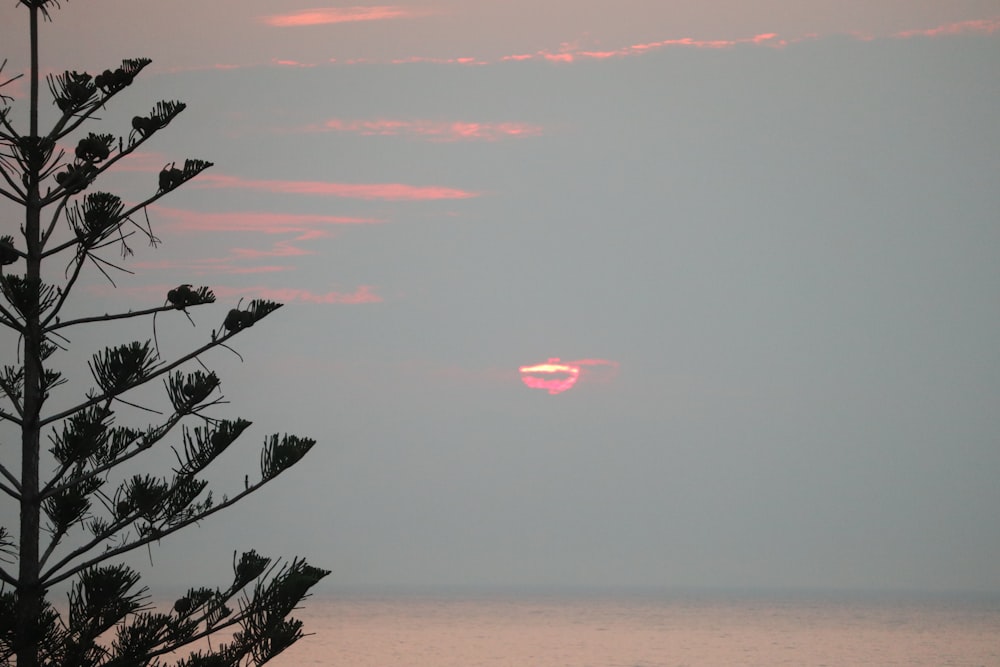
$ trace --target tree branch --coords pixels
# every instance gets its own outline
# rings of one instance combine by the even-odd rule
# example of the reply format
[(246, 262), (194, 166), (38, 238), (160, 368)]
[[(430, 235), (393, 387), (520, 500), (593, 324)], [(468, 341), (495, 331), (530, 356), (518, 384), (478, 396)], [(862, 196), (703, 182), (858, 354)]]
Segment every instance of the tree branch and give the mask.
[(46, 326), (57, 316), (69, 295), (75, 283), (79, 276), (86, 258), (85, 254), (75, 258), (76, 265), (71, 275), (61, 289), (59, 297), (57, 301), (49, 313), (40, 324), (43, 331), (46, 331)]
[(9, 486), (0, 481), (0, 491), (2, 491), (15, 500), (20, 500), (21, 498), (19, 481), (0, 463), (0, 474), (13, 484), (15, 486)]
[[(118, 226), (122, 226), (126, 220), (130, 219), (131, 215), (166, 195), (172, 191), (161, 191), (156, 193), (145, 200), (122, 212), (117, 223)], [(56, 246), (42, 253), (42, 257), (45, 258), (79, 244), (78, 239), (72, 239)]]
[(14, 195), (3, 188), (0, 188), (0, 194), (23, 206), (26, 202), (26, 194), (11, 177), (8, 173), (7, 169), (0, 167), (0, 173), (8, 184), (13, 189)]
[(96, 467), (84, 474), (75, 477), (63, 484), (56, 485), (72, 464), (65, 464), (53, 477), (40, 492), (40, 498), (44, 499), (60, 492), (66, 488), (84, 481), (111, 469), (123, 463), (148, 450), (164, 438), (181, 420), (182, 420), (183, 415), (176, 413), (157, 429), (154, 436), (150, 436), (148, 432), (139, 435), (147, 437), (143, 444), (107, 463)]
[(6, 412), (7, 411), (0, 410), (0, 420), (3, 420), (11, 422), (19, 426), (23, 426), (23, 421), (19, 418), (12, 415)]
[(115, 557), (164, 538), (192, 524), (198, 523), (208, 517), (231, 506), (243, 498), (260, 489), (277, 477), (272, 477), (253, 484), (235, 496), (226, 500), (195, 516), (149, 535), (106, 551), (61, 573), (57, 574), (60, 569), (108, 539), (127, 525), (132, 524), (137, 517), (132, 517), (126, 522), (116, 526), (69, 553), (40, 576), (40, 582), (47, 587), (54, 585), (67, 579), (88, 568)]
[(39, 568), (43, 567), (48, 558), (68, 532), (68, 528), (64, 530), (54, 533), (52, 538), (45, 550), (39, 559)]
[(17, 204), (22, 206), (26, 203), (25, 200), (19, 199), (17, 197), (13, 196), (3, 188), (0, 188), (0, 195), (4, 196)]
[(23, 334), (23, 328), (17, 322), (13, 315), (6, 310), (1, 304), (0, 306), (0, 324), (14, 330), (20, 334)]
[(53, 214), (47, 230), (42, 235), (41, 244), (43, 248), (59, 222), (60, 216), (66, 208), (69, 200), (72, 194), (66, 192)]
[[(4, 305), (0, 304), (0, 323), (22, 334), (24, 333), (24, 328), (18, 323), (16, 315), (8, 310)], [(15, 250), (17, 252), (23, 257), (23, 253)]]
[[(63, 116), (56, 123), (53, 127), (48, 136), (54, 143), (71, 133), (90, 118), (98, 109), (102, 108), (119, 93), (127, 88), (130, 84), (109, 93), (104, 93), (100, 99), (94, 101), (86, 111), (81, 110), (64, 112)], [(76, 118), (75, 122), (67, 124), (70, 118)], [(135, 76), (143, 69), (141, 68), (132, 75)]]
[(223, 335), (170, 363), (162, 366), (149, 374), (125, 387), (120, 391), (98, 395), (74, 407), (40, 420), (40, 427), (44, 427), (51, 423), (65, 418), (80, 411), (105, 400), (113, 399), (149, 382), (149, 381), (161, 376), (204, 353), (205, 352), (221, 345), (246, 329), (239, 329)]
[[(107, 314), (99, 316), (94, 316), (65, 321), (46, 328), (44, 332), (50, 332), (67, 327), (86, 323), (105, 322), (114, 320), (138, 317), (162, 312), (178, 310), (174, 305), (165, 305), (150, 308), (139, 311), (131, 311), (111, 315)], [(189, 307), (206, 304), (191, 304)]]
[[(152, 134), (142, 136), (137, 140), (104, 161), (99, 166), (95, 165), (96, 169), (93, 173), (92, 182), (117, 163), (134, 152), (153, 136)], [(67, 193), (61, 186), (42, 199), (42, 207), (47, 206), (60, 197), (69, 198), (74, 193)], [(43, 244), (47, 242), (53, 228), (51, 226), (43, 236)], [(122, 215), (122, 220), (145, 204), (143, 204)], [(68, 244), (62, 244), (53, 253), (65, 248)], [(78, 124), (63, 134), (59, 138), (71, 132)], [(49, 252), (43, 253), (43, 258), (52, 253)], [(75, 245), (77, 241), (74, 241), (68, 245)], [(167, 193), (162, 192), (159, 196)]]

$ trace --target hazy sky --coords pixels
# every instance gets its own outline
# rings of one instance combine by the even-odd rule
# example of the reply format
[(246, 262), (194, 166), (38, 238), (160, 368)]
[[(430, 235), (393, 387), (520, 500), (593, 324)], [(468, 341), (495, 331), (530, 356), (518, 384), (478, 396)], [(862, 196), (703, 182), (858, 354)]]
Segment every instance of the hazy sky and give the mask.
[[(302, 556), (333, 570), (328, 585), (705, 586), (1000, 590), (1000, 122), (1000, 3), (995, 0), (405, 0), (320, 7), (284, 0), (70, 1), (43, 28), (43, 66), (99, 71), (127, 57), (150, 56), (155, 65), (104, 114), (101, 130), (122, 133), (159, 99), (184, 99), (190, 108), (101, 186), (135, 199), (152, 191), (163, 164), (197, 156), (216, 166), (148, 212), (163, 246), (140, 250), (115, 291), (93, 270), (73, 310), (102, 312), (158, 304), (180, 282), (210, 285), (225, 305), (196, 312), (197, 330), (180, 317), (157, 319), (157, 333), (167, 355), (203, 338), (239, 298), (274, 298), (289, 303), (235, 346), (248, 363), (223, 350), (212, 356), (233, 413), (256, 420), (218, 475), (222, 484), (239, 490), (265, 433), (288, 430), (320, 440), (309, 459), (254, 498), (161, 545), (150, 581), (216, 585), (235, 548)], [(24, 66), (26, 10), (7, 0), (0, 11), (8, 73)], [(66, 363), (84, 369), (86, 348), (152, 332), (148, 323), (126, 333), (110, 327), (79, 335)], [(518, 371), (552, 358), (568, 361), (559, 373)], [(573, 385), (549, 392), (553, 378)]]

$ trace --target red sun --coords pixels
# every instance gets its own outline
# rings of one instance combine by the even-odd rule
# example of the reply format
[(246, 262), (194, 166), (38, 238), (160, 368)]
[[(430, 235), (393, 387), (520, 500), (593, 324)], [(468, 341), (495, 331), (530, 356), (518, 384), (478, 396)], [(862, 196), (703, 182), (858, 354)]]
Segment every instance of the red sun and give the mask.
[(521, 366), (519, 370), (522, 382), (529, 388), (546, 390), (551, 395), (562, 393), (572, 388), (582, 376), (584, 366), (608, 366), (614, 371), (619, 367), (617, 362), (600, 359), (586, 359), (563, 362), (556, 356), (543, 363), (527, 366)]
[(579, 376), (580, 370), (579, 366), (561, 363), (559, 358), (550, 358), (547, 362), (531, 366), (521, 366), (519, 369), (523, 383), (530, 388), (547, 390), (549, 394), (558, 394), (571, 388), (576, 382)]

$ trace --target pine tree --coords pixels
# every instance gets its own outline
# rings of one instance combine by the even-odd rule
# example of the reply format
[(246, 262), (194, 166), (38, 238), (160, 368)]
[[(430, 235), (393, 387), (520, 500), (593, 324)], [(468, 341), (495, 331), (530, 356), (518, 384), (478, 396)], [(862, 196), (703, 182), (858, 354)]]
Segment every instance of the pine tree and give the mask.
[[(110, 107), (151, 61), (132, 58), (97, 75), (72, 70), (44, 77), (55, 107), (52, 127), (40, 130), (39, 22), (51, 19), (59, 0), (19, 0), (29, 18), (28, 129), (18, 131), (10, 110), (17, 100), (2, 89), (19, 77), (0, 74), (0, 194), (24, 213), (19, 230), (6, 219), (0, 224), (0, 328), (17, 357), (0, 361), (0, 421), (21, 435), (20, 471), (12, 442), (0, 443), (0, 493), (19, 505), (19, 532), (0, 526), (0, 666), (262, 665), (302, 636), (302, 624), (289, 615), (326, 572), (300, 559), (274, 561), (251, 550), (233, 558), (233, 581), (221, 588), (194, 587), (168, 608), (155, 607), (137, 572), (121, 562), (126, 554), (149, 547), (256, 492), (307, 454), (315, 441), (290, 435), (265, 438), (259, 470), (231, 495), (214, 496), (202, 474), (251, 424), (247, 420), (212, 418), (210, 408), (222, 402), (219, 377), (202, 363), (205, 353), (224, 346), (279, 307), (278, 303), (259, 299), (231, 309), (195, 349), (172, 360), (160, 359), (155, 315), (193, 323), (189, 312), (217, 301), (210, 288), (185, 284), (168, 291), (162, 305), (140, 310), (73, 318), (65, 313), (85, 265), (109, 278), (119, 267), (108, 253), (114, 248), (127, 258), (133, 237), (157, 242), (145, 209), (212, 165), (196, 158), (165, 166), (143, 200), (133, 204), (92, 187), (108, 170), (164, 130), (186, 105), (166, 100), (132, 119), (132, 128), (120, 136), (82, 132), (98, 111)], [(78, 394), (59, 370), (76, 330), (101, 323), (149, 317), (151, 340), (130, 342), (95, 352), (89, 363), (89, 391)], [(135, 390), (160, 384), (165, 390), (163, 417), (155, 424), (135, 426)], [(177, 459), (162, 475), (125, 473), (125, 465), (169, 446)], [(70, 587), (62, 614), (50, 597), (59, 584)]]

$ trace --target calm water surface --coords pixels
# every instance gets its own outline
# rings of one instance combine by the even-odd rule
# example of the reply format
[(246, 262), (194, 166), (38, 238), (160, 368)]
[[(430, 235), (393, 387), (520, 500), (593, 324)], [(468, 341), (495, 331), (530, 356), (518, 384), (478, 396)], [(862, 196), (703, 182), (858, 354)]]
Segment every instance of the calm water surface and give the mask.
[(279, 666), (324, 665), (343, 667), (751, 667), (768, 667), (780, 665), (845, 667), (905, 665), (1000, 667), (1000, 600), (824, 598), (627, 596), (621, 597), (407, 596), (347, 596), (313, 597), (297, 615), (313, 635), (305, 638), (271, 664)]

